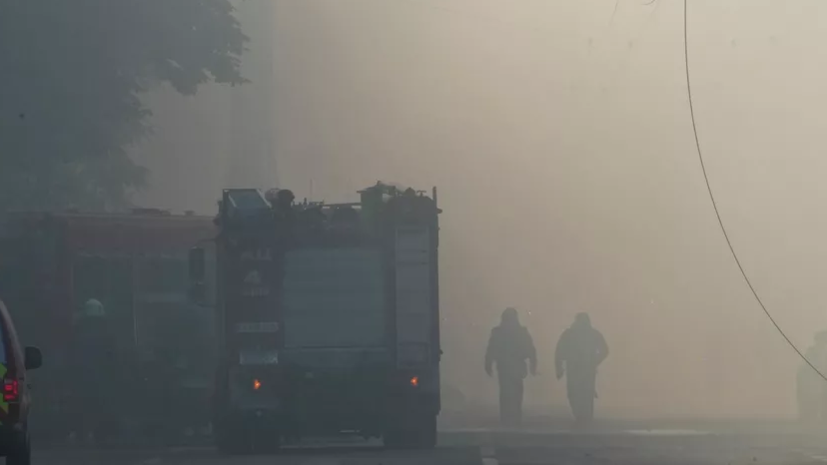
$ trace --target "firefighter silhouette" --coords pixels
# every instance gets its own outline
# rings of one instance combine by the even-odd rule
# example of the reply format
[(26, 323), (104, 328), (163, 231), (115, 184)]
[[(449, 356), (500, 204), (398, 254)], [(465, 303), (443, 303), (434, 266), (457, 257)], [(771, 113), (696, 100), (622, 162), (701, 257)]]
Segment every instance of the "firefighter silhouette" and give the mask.
[[(499, 396), (500, 420), (503, 425), (514, 426), (521, 424), (522, 419), (522, 408), (524, 389), (523, 382), (529, 371), (535, 375), (537, 363), (536, 351), (528, 329), (520, 324), (517, 311), (513, 308), (508, 308), (502, 313), (500, 325), (492, 329), (485, 356), (485, 370), (490, 377), (493, 373), (493, 366), (496, 365), (499, 384)], [(526, 364), (527, 359), (529, 363), (528, 370)]]
[(578, 422), (590, 422), (594, 416), (594, 401), (597, 396), (595, 384), (598, 366), (605, 360), (609, 352), (606, 342), (602, 334), (592, 326), (588, 313), (580, 313), (576, 317), (572, 326), (564, 331), (557, 344), (555, 356), (555, 363), (557, 379), (561, 379), (565, 374), (567, 383), (567, 394), (573, 415)]
[(108, 438), (114, 431), (116, 424), (114, 413), (115, 407), (111, 393), (114, 389), (113, 383), (120, 372), (115, 355), (116, 346), (103, 303), (93, 298), (86, 301), (75, 318), (73, 332), (70, 361), (72, 376), (77, 379), (84, 379), (84, 383), (77, 383), (72, 396), (74, 405), (77, 410), (77, 425), (83, 438), (90, 442)]
[[(803, 362), (799, 368), (797, 375), (797, 399), (799, 411), (799, 417), (803, 422), (812, 423), (818, 420), (827, 421), (827, 384), (814, 369), (808, 363)], [(827, 374), (827, 331), (820, 331), (814, 337), (813, 345), (807, 349), (804, 357), (823, 374)]]

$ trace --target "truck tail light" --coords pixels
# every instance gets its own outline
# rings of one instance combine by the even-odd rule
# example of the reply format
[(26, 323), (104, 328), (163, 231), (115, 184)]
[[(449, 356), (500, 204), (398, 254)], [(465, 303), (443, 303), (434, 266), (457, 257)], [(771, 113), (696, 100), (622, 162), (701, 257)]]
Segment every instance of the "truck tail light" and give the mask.
[(13, 402), (18, 400), (19, 396), (19, 385), (17, 380), (5, 380), (3, 387), (3, 397), (4, 401), (9, 402)]
[(414, 376), (409, 379), (410, 386), (411, 386), (415, 388), (419, 386), (419, 380), (418, 376)]
[(252, 383), (253, 390), (258, 390), (261, 388), (262, 384), (260, 380), (258, 379), (254, 379)]

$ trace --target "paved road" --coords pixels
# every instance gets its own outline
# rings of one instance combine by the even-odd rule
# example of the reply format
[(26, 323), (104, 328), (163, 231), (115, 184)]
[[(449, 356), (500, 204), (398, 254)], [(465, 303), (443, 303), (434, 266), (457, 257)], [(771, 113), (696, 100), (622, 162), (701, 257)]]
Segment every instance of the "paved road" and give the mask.
[(321, 449), (286, 450), (278, 455), (270, 455), (231, 457), (222, 456), (210, 449), (173, 449), (150, 451), (125, 451), (111, 452), (89, 451), (56, 451), (40, 452), (35, 458), (35, 465), (274, 465), (453, 465), (478, 465), (482, 463), (478, 447), (441, 447), (433, 451), (414, 451), (410, 452), (386, 451), (376, 447), (332, 447)]
[(377, 445), (310, 446), (298, 449), (288, 449), (277, 455), (234, 457), (221, 456), (209, 448), (178, 448), (130, 451), (102, 451), (60, 450), (42, 451), (36, 454), (36, 465), (270, 465), (482, 465), (604, 465), (608, 464), (635, 465), (673, 465), (696, 464), (723, 465), (827, 465), (827, 434), (759, 431), (738, 432), (673, 429), (650, 430), (642, 429), (624, 429), (584, 432), (536, 430), (512, 431), (470, 429), (441, 433), (440, 447), (433, 451), (404, 452), (384, 450)]
[(679, 465), (688, 464), (733, 465), (783, 464), (788, 465), (827, 464), (827, 435), (801, 432), (755, 430), (745, 432), (684, 429), (623, 429), (610, 431), (603, 430), (592, 432), (562, 431), (506, 431), (494, 432), (472, 431), (459, 434), (452, 439), (459, 443), (474, 442), (481, 444), (481, 456), (485, 464), (515, 465), (544, 464), (566, 464)]

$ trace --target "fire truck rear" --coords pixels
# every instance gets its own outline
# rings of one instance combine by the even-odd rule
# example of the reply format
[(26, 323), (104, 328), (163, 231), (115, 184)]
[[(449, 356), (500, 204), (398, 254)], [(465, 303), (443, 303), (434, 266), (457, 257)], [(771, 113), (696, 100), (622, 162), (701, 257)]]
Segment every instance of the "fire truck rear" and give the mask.
[[(279, 445), (281, 440), (349, 433), (383, 438), (387, 447), (431, 448), (436, 444), (436, 418), (440, 409), (439, 385), (438, 212), (435, 188), (432, 195), (380, 184), (361, 191), (361, 202), (348, 204), (294, 203), (292, 193), (282, 190), (271, 196), (254, 189), (225, 189), (217, 221), (220, 230), (216, 239), (217, 324), (222, 358), (217, 369), (214, 424), (218, 448), (237, 453)], [(191, 251), (190, 266), (194, 297), (204, 279), (204, 249), (196, 247)]]

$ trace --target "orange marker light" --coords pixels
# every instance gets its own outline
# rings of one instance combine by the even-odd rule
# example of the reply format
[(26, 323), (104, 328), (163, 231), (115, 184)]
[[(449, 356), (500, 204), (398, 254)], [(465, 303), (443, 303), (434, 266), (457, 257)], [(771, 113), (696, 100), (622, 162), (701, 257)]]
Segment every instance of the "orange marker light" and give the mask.
[(419, 381), (417, 376), (415, 376), (410, 379), (410, 383), (412, 387), (418, 387)]
[(253, 388), (254, 390), (258, 390), (261, 386), (262, 384), (258, 379), (254, 379), (253, 382)]

